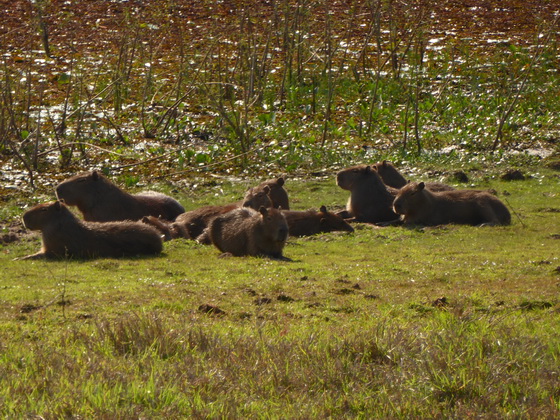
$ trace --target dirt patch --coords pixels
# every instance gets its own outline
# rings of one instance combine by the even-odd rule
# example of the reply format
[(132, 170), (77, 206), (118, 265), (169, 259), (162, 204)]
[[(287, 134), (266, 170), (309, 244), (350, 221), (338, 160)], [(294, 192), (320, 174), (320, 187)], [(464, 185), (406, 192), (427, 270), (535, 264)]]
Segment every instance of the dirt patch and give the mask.
[(0, 244), (7, 244), (19, 241), (19, 240), (31, 238), (35, 235), (26, 229), (20, 221), (14, 221), (8, 222), (4, 221), (0, 221)]

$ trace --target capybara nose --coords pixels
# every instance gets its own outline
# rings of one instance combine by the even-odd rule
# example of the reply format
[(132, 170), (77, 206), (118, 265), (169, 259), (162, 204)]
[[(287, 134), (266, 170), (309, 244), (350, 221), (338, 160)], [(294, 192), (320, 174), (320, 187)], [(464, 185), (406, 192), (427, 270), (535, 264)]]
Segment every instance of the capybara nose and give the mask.
[(278, 240), (280, 241), (284, 241), (287, 239), (289, 231), (288, 232), (288, 228), (280, 228), (278, 234)]

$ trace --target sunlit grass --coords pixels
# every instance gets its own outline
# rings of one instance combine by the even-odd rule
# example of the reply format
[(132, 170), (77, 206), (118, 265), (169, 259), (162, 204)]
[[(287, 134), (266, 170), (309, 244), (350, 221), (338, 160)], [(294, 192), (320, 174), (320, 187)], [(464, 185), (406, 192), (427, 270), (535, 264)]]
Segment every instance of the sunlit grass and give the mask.
[[(40, 415), (46, 418), (76, 416), (110, 418), (151, 417), (276, 417), (303, 418), (322, 417), (466, 417), (473, 416), (547, 418), (558, 414), (557, 367), (560, 356), (558, 304), (558, 182), (556, 173), (543, 170), (539, 178), (507, 183), (487, 177), (472, 177), (476, 187), (495, 188), (516, 212), (511, 227), (448, 226), (431, 228), (375, 227), (361, 223), (353, 234), (327, 234), (289, 240), (284, 253), (292, 262), (255, 258), (219, 258), (219, 250), (184, 240), (166, 242), (162, 257), (84, 261), (12, 261), (16, 257), (36, 251), (40, 244), (37, 238), (2, 246), (0, 286), (0, 413), (4, 416)], [(310, 182), (293, 179), (286, 184), (295, 208), (343, 205), (348, 195), (328, 179)], [(243, 192), (245, 185), (209, 187), (208, 201), (220, 200), (213, 189), (223, 188), (222, 200), (232, 198)], [(224, 311), (214, 315), (200, 308), (204, 305)]]

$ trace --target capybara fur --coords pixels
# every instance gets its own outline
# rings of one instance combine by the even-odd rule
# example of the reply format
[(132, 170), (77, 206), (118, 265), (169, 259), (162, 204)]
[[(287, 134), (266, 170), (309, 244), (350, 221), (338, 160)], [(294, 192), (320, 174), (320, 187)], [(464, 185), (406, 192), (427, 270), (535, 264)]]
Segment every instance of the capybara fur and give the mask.
[[(290, 210), (288, 194), (284, 187), (285, 182), (284, 178), (280, 177), (280, 178), (265, 181), (255, 187), (251, 189), (254, 194), (263, 191), (267, 188), (270, 190), (266, 193), (272, 202), (271, 207), (277, 208), (281, 208), (285, 210)], [(249, 206), (244, 204), (243, 206), (257, 209), (259, 208), (252, 205)]]
[(506, 206), (495, 196), (485, 191), (475, 190), (460, 190), (435, 192), (427, 189), (424, 183), (410, 183), (400, 190), (394, 202), (394, 210), (403, 216), (404, 224), (418, 224), (431, 226), (452, 223), (474, 225), (506, 225), (511, 223), (511, 215)]
[(399, 189), (406, 185), (407, 181), (406, 179), (395, 166), (393, 163), (385, 160), (381, 162), (376, 163), (373, 167), (381, 178), (384, 183), (388, 186)]
[[(394, 164), (385, 160), (384, 161), (376, 163), (373, 167), (378, 173), (382, 180), (387, 186), (398, 189), (404, 187), (408, 182), (406, 179), (395, 166)], [(454, 190), (454, 187), (438, 182), (425, 182), (425, 187), (432, 191), (441, 191)]]
[(211, 241), (220, 251), (237, 256), (266, 256), (276, 258), (282, 258), (282, 252), (288, 236), (288, 225), (285, 217), (279, 209), (261, 207), (258, 211), (248, 208), (240, 208), (215, 218), (211, 222), (208, 230)]
[(77, 206), (86, 221), (92, 221), (103, 222), (125, 220), (140, 220), (144, 216), (153, 216), (172, 221), (180, 214), (184, 212), (183, 206), (173, 198), (161, 193), (150, 191), (143, 192), (133, 195), (126, 192), (114, 184), (101, 173), (96, 171), (77, 175), (62, 182), (56, 187), (56, 194), (59, 200), (63, 200), (68, 205)]
[(349, 224), (340, 216), (328, 211), (325, 206), (321, 206), (319, 211), (311, 210), (305, 211), (281, 210), (286, 218), (289, 228), (289, 236), (304, 236), (313, 235), (326, 232), (339, 231), (353, 232), (354, 228)]
[(100, 257), (119, 257), (145, 254), (152, 255), (159, 254), (162, 250), (162, 238), (157, 230), (140, 222), (124, 221), (102, 223), (96, 222), (84, 222), (74, 215), (65, 204), (59, 201), (37, 205), (24, 213), (23, 220), (26, 227), (31, 230), (41, 231), (43, 244), (40, 252), (23, 258), (59, 258), (72, 257), (82, 259)]
[(398, 215), (394, 213), (392, 204), (398, 190), (385, 185), (375, 169), (367, 165), (357, 165), (345, 169), (337, 173), (337, 185), (342, 188), (351, 192), (347, 205), (347, 212), (341, 213), (355, 221), (360, 222), (376, 223), (393, 221), (398, 219)]
[[(268, 208), (272, 206), (272, 202), (268, 194), (272, 191), (267, 185), (262, 188), (252, 188), (247, 191), (243, 200), (238, 202), (225, 205), (219, 205), (205, 206), (179, 215), (170, 227), (172, 237), (180, 237), (190, 239), (197, 239), (209, 225), (210, 222), (216, 217), (241, 207), (248, 207), (256, 210), (262, 207)], [(210, 244), (209, 240), (201, 242)]]

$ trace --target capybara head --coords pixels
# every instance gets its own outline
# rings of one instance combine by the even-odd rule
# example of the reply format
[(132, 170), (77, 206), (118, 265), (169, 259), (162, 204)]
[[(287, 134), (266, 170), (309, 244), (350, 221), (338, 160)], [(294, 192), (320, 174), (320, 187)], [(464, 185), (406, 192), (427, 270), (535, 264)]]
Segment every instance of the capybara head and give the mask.
[(270, 191), (270, 187), (264, 186), (263, 188), (255, 187), (249, 189), (246, 194), (243, 201), (242, 207), (249, 207), (257, 210), (261, 207), (265, 207), (267, 208), (272, 207), (272, 202), (269, 195)]
[(287, 222), (285, 217), (282, 212), (274, 208), (270, 208), (260, 207), (259, 212), (262, 217), (262, 223), (264, 232), (267, 237), (276, 242), (285, 242), (288, 236), (289, 230)]
[(56, 194), (59, 200), (64, 200), (66, 204), (73, 206), (78, 205), (85, 204), (84, 201), (95, 200), (98, 191), (102, 185), (111, 185), (110, 181), (102, 174), (95, 170), (94, 171), (76, 175), (60, 183), (56, 188)]
[(354, 232), (354, 228), (342, 218), (342, 217), (331, 212), (328, 212), (326, 207), (324, 205), (320, 207), (321, 219), (320, 221), (323, 231), (327, 232), (332, 231), (339, 231)]
[(41, 230), (50, 223), (60, 218), (64, 213), (69, 211), (61, 201), (57, 201), (50, 203), (46, 203), (37, 205), (25, 212), (23, 216), (23, 222), (26, 228), (32, 230)]
[(396, 188), (400, 188), (407, 184), (407, 180), (406, 179), (391, 162), (384, 160), (381, 162), (376, 163), (373, 167), (377, 172), (385, 184), (391, 187)]
[(400, 189), (393, 203), (393, 208), (396, 214), (408, 215), (421, 208), (422, 205), (425, 201), (424, 192), (425, 186), (424, 182), (417, 183), (412, 181)]
[(289, 210), (289, 200), (287, 191), (283, 187), (285, 183), (284, 178), (280, 177), (280, 178), (263, 182), (259, 187), (268, 186), (270, 189), (269, 196), (272, 202), (272, 207), (277, 208), (281, 208), (285, 210)]
[(351, 191), (354, 185), (359, 183), (373, 176), (378, 176), (375, 170), (371, 166), (367, 165), (357, 165), (344, 169), (337, 174), (337, 184), (340, 188)]

